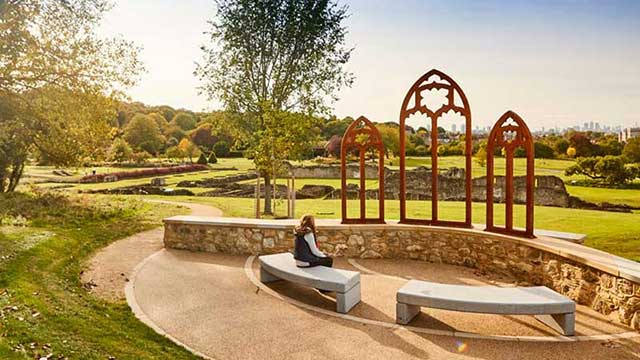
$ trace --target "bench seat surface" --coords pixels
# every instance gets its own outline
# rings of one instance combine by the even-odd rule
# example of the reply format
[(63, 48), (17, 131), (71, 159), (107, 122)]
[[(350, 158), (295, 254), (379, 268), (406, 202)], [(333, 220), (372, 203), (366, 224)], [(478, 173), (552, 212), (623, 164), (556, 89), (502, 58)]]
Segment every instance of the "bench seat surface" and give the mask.
[(359, 272), (345, 270), (320, 266), (309, 268), (303, 268), (297, 267), (292, 253), (277, 254), (260, 256), (259, 259), (261, 267), (271, 274), (279, 278), (307, 286), (329, 291), (343, 293), (348, 291), (360, 282), (360, 276)]
[(502, 314), (526, 314), (530, 315), (543, 314), (563, 314), (575, 312), (575, 303), (570, 299), (544, 286), (526, 287), (516, 287), (472, 286), (443, 284), (414, 280), (409, 280), (397, 293), (397, 301), (401, 303), (448, 310), (483, 313)]

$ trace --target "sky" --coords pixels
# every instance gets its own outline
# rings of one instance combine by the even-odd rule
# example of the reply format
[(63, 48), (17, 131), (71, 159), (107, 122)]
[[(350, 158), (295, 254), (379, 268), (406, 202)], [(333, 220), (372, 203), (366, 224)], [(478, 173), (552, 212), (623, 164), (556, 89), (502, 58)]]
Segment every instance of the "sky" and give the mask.
[[(592, 121), (607, 125), (633, 126), (640, 123), (640, 43), (640, 1), (602, 0), (537, 1), (423, 0), (342, 0), (349, 8), (347, 46), (355, 48), (346, 68), (356, 76), (353, 86), (340, 91), (332, 109), (337, 117), (364, 115), (375, 122), (397, 121), (403, 98), (414, 81), (433, 67), (445, 72), (459, 84), (469, 100), (474, 126), (490, 126), (507, 110), (513, 110), (522, 116), (532, 129), (572, 126)], [(106, 36), (121, 36), (143, 47), (141, 58), (147, 69), (137, 85), (127, 92), (132, 99), (151, 105), (165, 104), (197, 111), (218, 109), (221, 105), (198, 94), (198, 81), (193, 74), (196, 62), (203, 60), (200, 46), (206, 42), (207, 21), (213, 16), (214, 3), (206, 0), (115, 0), (116, 6), (105, 19), (100, 32)], [(463, 121), (452, 119), (455, 124)]]

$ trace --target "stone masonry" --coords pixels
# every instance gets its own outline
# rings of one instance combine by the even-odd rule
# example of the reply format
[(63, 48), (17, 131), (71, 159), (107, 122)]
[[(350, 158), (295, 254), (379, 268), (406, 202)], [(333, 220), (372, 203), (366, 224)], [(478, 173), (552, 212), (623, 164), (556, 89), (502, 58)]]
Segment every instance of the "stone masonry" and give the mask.
[[(586, 305), (604, 314), (614, 315), (620, 322), (640, 331), (640, 282), (635, 282), (557, 254), (536, 247), (517, 238), (467, 229), (446, 229), (426, 226), (394, 225), (351, 226), (335, 224), (327, 226), (319, 226), (319, 243), (322, 250), (332, 255), (368, 259), (382, 258), (391, 259), (407, 259), (463, 266), (505, 275), (520, 283), (547, 286), (581, 304)], [(186, 223), (169, 219), (165, 223), (164, 247), (177, 249), (232, 254), (257, 255), (293, 251), (293, 224), (273, 226), (246, 225), (198, 224)]]

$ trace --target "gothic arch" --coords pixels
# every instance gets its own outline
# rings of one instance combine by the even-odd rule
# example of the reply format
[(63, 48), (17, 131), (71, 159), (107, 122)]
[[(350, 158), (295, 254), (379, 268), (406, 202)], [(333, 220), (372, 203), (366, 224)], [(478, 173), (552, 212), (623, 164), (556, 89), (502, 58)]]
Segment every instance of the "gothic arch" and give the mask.
[[(342, 223), (384, 223), (384, 146), (379, 132), (375, 125), (363, 116), (361, 116), (350, 124), (343, 136), (341, 146), (341, 199)], [(379, 205), (378, 218), (367, 218), (366, 213), (366, 175), (365, 160), (366, 152), (371, 149), (377, 151), (378, 159), (378, 170), (379, 194), (378, 199)], [(360, 183), (359, 188), (360, 210), (360, 214), (359, 218), (348, 218), (347, 213), (347, 175), (346, 162), (347, 152), (357, 150), (359, 158), (359, 175)]]
[[(534, 238), (534, 143), (531, 133), (523, 119), (513, 111), (508, 111), (496, 122), (489, 135), (487, 146), (486, 211), (486, 231), (510, 234)], [(526, 153), (526, 225), (524, 230), (514, 229), (513, 224), (514, 185), (513, 180), (514, 164), (514, 152), (518, 147), (523, 147)], [(506, 161), (505, 186), (505, 227), (499, 227), (494, 225), (494, 175), (494, 152), (498, 148), (504, 149)]]
[[(468, 101), (463, 91), (454, 80), (439, 70), (433, 69), (420, 77), (412, 86), (405, 96), (400, 112), (400, 202), (400, 222), (409, 223), (466, 227), (472, 227), (471, 219), (472, 203), (472, 181), (471, 177), (472, 147), (471, 113)], [(465, 118), (465, 221), (450, 221), (440, 220), (438, 216), (438, 130), (438, 122), (441, 116), (451, 111), (456, 112)], [(406, 208), (406, 128), (405, 123), (409, 116), (418, 112), (427, 115), (431, 121), (431, 156), (432, 162), (431, 175), (431, 198), (432, 206), (431, 219), (412, 219), (407, 217)], [(431, 109), (423, 102), (424, 98), (421, 92), (435, 89), (447, 91), (447, 101), (437, 109)]]

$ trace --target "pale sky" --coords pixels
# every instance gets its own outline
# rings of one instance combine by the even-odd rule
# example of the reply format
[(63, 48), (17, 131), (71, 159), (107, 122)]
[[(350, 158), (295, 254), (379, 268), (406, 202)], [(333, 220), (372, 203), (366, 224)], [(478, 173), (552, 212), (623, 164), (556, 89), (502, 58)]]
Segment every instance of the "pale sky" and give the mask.
[[(364, 115), (375, 121), (397, 121), (401, 103), (407, 90), (418, 77), (434, 67), (448, 74), (461, 86), (470, 102), (474, 126), (491, 126), (507, 109), (517, 111), (533, 129), (569, 126), (595, 120), (603, 124), (631, 126), (640, 122), (638, 110), (640, 103), (640, 1), (589, 0), (553, 1), (477, 1), (352, 0), (340, 2), (349, 5), (347, 46), (355, 47), (348, 69), (356, 76), (354, 86), (340, 92), (334, 113), (339, 117)], [(116, 7), (106, 18), (102, 30), (105, 35), (119, 34), (143, 47), (142, 59), (147, 69), (139, 84), (127, 92), (133, 99), (152, 105), (164, 104), (196, 110), (214, 110), (220, 106), (197, 94), (198, 81), (193, 75), (196, 61), (203, 59), (199, 48), (206, 40), (207, 21), (213, 14), (213, 2), (205, 0), (116, 0)]]

